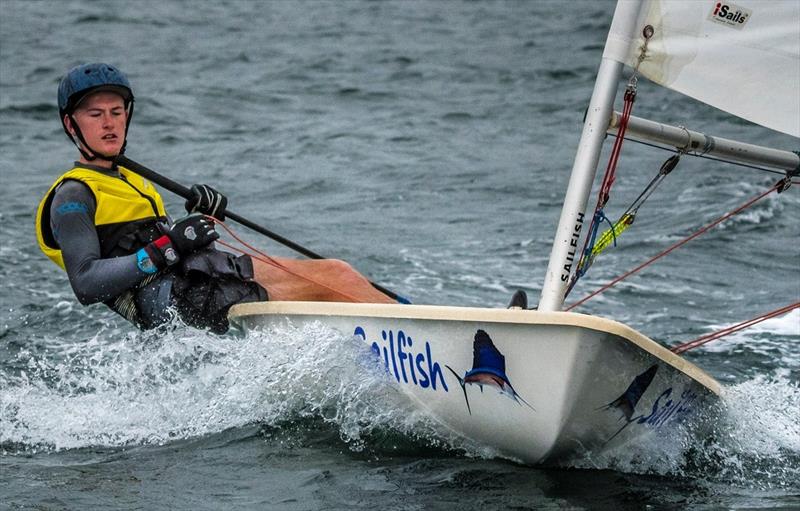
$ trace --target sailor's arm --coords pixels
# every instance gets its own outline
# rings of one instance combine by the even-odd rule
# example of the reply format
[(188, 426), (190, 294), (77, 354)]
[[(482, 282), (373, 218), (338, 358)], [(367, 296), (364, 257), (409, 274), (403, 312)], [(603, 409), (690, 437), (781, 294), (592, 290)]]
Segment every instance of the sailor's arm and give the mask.
[(95, 199), (89, 188), (77, 181), (67, 180), (56, 190), (51, 206), (50, 215), (52, 232), (61, 249), (68, 277), (73, 290), (80, 303), (86, 305), (110, 299), (135, 286), (148, 274), (137, 267), (137, 254), (132, 254), (127, 256), (102, 259), (99, 239), (93, 222), (96, 206)]

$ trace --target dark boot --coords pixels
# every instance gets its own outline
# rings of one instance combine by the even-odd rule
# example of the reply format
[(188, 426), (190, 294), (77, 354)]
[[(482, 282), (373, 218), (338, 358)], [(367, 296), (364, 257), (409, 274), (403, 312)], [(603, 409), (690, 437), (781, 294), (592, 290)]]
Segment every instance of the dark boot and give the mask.
[(513, 295), (511, 300), (507, 308), (512, 309), (527, 309), (528, 307), (527, 295), (525, 291), (521, 290), (517, 290)]

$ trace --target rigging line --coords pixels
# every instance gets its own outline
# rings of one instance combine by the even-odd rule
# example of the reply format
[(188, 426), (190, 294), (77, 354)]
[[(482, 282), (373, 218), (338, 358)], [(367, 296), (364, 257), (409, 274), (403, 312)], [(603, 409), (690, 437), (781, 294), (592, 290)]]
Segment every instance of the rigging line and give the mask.
[[(729, 160), (719, 158), (701, 154), (697, 154), (692, 152), (683, 152), (685, 155), (709, 160), (761, 171), (781, 175), (786, 175), (786, 172), (779, 170), (771, 169)], [(628, 137), (622, 137), (626, 140), (643, 145), (674, 153), (681, 154), (681, 150), (674, 149), (670, 146), (665, 146), (647, 142)], [(616, 137), (618, 135), (610, 135)]]
[(593, 248), (600, 222), (605, 219), (611, 224), (613, 233), (613, 225), (604, 214), (603, 209), (610, 197), (611, 188), (616, 178), (616, 171), (623, 142), (629, 119), (631, 115), (637, 92), (635, 80), (632, 76), (624, 94), (624, 105), (617, 136), (612, 149), (600, 188), (594, 212), (589, 227), (589, 233), (586, 237), (575, 270), (565, 291), (564, 298), (568, 296), (578, 281), (585, 273), (588, 268), (587, 262)]
[(768, 319), (782, 315), (796, 308), (800, 307), (800, 302), (795, 303), (728, 327), (718, 331), (707, 334), (691, 341), (669, 349), (677, 354), (679, 354), (712, 341), (750, 327)]
[[(617, 137), (613, 146), (609, 161), (601, 187), (599, 198), (598, 209), (602, 209), (609, 200), (611, 188), (616, 178), (616, 173), (622, 146), (623, 139)], [(629, 121), (636, 97), (636, 91), (635, 86), (629, 85), (624, 94), (624, 106), (622, 116), (620, 122), (619, 133), (624, 137)]]
[(630, 205), (614, 224), (609, 223), (612, 228), (604, 232), (596, 242), (593, 238), (590, 246), (592, 246), (591, 254), (585, 259), (582, 258), (578, 270), (581, 276), (585, 274), (594, 262), (595, 259), (613, 242), (615, 247), (617, 244), (617, 238), (634, 223), (638, 211), (648, 198), (653, 194), (655, 190), (663, 181), (677, 166), (680, 160), (681, 152), (668, 158), (661, 166), (658, 172), (636, 199)]
[(761, 322), (787, 313), (796, 308), (800, 308), (800, 302), (797, 302), (739, 323), (715, 332), (710, 333), (674, 347), (669, 350), (676, 354), (681, 354), (689, 350), (705, 344), (712, 341), (747, 328)]
[(597, 295), (612, 287), (622, 280), (637, 272), (695, 238), (701, 235), (722, 222), (754, 204), (774, 191), (778, 190), (785, 182), (785, 180), (781, 180), (762, 193), (749, 200), (735, 209), (710, 223), (697, 231), (631, 270), (613, 280), (607, 284), (578, 301), (569, 306), (565, 311), (569, 311), (582, 304)]
[(304, 275), (291, 270), (277, 261), (272, 257), (249, 244), (237, 236), (231, 228), (224, 223), (210, 216), (206, 216), (206, 218), (223, 227), (224, 230), (239, 243), (252, 251), (252, 254), (240, 248), (218, 239), (216, 242), (228, 248), (249, 256), (250, 257), (277, 268), (289, 274), (326, 289), (346, 298), (351, 301), (357, 303), (362, 301), (340, 290), (327, 285)]
[(223, 246), (241, 253), (261, 262), (270, 265), (298, 278), (330, 291), (345, 298), (351, 302), (358, 303), (363, 301), (340, 290), (330, 286), (299, 273), (293, 271), (276, 261), (271, 256), (262, 257), (256, 253), (250, 253), (224, 241), (217, 240), (217, 242)]
[(680, 161), (680, 156), (685, 153), (679, 152), (667, 159), (661, 166), (657, 174), (650, 182), (624, 213), (625, 214), (631, 214), (635, 215), (647, 199), (653, 194), (655, 190), (671, 171), (675, 169)]

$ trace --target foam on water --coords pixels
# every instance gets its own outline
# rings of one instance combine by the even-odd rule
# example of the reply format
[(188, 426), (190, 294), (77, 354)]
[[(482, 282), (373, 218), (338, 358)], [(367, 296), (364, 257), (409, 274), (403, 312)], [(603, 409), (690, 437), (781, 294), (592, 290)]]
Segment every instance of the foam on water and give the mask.
[(713, 483), (733, 482), (737, 486), (764, 489), (775, 487), (797, 487), (800, 480), (800, 386), (779, 375), (774, 377), (760, 376), (726, 389), (724, 396), (722, 413), (708, 421), (711, 428), (700, 449), (692, 450), (687, 474), (702, 477)]
[[(25, 368), (12, 376), (3, 373), (0, 389), (0, 444), (5, 455), (98, 446), (112, 447), (157, 444), (207, 435), (254, 423), (281, 428), (298, 420), (311, 419), (325, 421), (355, 452), (369, 446), (373, 434), (391, 431), (423, 447), (435, 446), (474, 457), (492, 458), (498, 453), (458, 438), (407, 401), (359, 339), (343, 336), (318, 324), (300, 328), (287, 324), (235, 338), (218, 336), (181, 326), (166, 331), (120, 335), (113, 329), (102, 331), (80, 344), (51, 339), (47, 351), (20, 351), (17, 363)], [(612, 469), (630, 473), (690, 477), (710, 485), (731, 483), (742, 488), (792, 487), (800, 478), (800, 386), (780, 373), (771, 378), (758, 377), (726, 389), (720, 407), (706, 411), (699, 420), (681, 425), (673, 435), (644, 437), (616, 451), (569, 463), (576, 468)]]
[[(714, 353), (727, 353), (744, 350), (770, 356), (778, 354), (781, 361), (781, 367), (787, 370), (800, 369), (800, 354), (795, 347), (800, 340), (800, 309), (794, 309), (787, 314), (769, 319), (745, 329), (701, 346), (696, 349)], [(732, 324), (712, 325), (708, 327), (709, 332), (715, 332), (734, 325)]]
[(762, 376), (725, 388), (720, 405), (703, 411), (701, 416), (680, 425), (669, 435), (654, 434), (640, 437), (634, 441), (611, 452), (575, 461), (571, 465), (580, 468), (611, 469), (629, 473), (675, 476), (693, 480), (706, 486), (729, 485), (745, 489), (767, 490), (775, 487), (800, 489), (800, 386), (780, 374), (773, 377)]
[(457, 445), (457, 440), (441, 436), (431, 419), (413, 408), (386, 379), (383, 370), (357, 340), (317, 326), (298, 329), (288, 324), (281, 328), (252, 333), (242, 338), (221, 337), (186, 327), (173, 328), (168, 331), (109, 336), (106, 330), (79, 344), (52, 339), (46, 352), (20, 351), (16, 364), (25, 368), (15, 375), (0, 374), (0, 443), (6, 452), (69, 449), (93, 446), (118, 446), (157, 444), (204, 435), (252, 423), (276, 426), (307, 417), (320, 418), (337, 428), (341, 438), (356, 450), (363, 447), (363, 437), (378, 428), (387, 428), (407, 435)]

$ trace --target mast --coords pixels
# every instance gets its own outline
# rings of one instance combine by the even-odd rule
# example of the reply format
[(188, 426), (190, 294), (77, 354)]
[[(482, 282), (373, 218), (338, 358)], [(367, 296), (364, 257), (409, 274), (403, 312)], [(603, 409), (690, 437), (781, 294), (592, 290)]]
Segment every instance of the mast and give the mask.
[(586, 217), (585, 211), (595, 174), (623, 67), (630, 45), (635, 36), (637, 19), (644, 0), (618, 0), (591, 98), (568, 186), (545, 277), (538, 307), (539, 311), (560, 311), (563, 306), (565, 293), (571, 274), (578, 262), (580, 249), (578, 243), (582, 229), (588, 229), (591, 219)]

